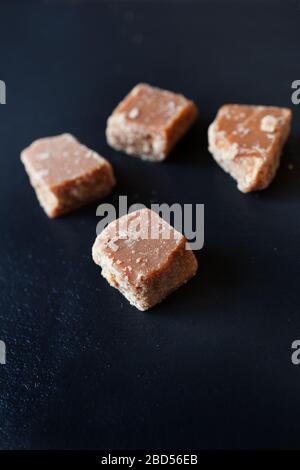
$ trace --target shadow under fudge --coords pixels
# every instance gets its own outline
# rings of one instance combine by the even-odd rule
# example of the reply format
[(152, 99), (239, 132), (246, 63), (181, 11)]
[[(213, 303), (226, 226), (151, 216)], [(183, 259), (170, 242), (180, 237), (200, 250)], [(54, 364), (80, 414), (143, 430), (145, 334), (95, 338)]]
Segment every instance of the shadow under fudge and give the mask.
[(277, 201), (281, 203), (286, 202), (292, 202), (300, 199), (300, 187), (299, 183), (300, 177), (300, 167), (299, 163), (300, 147), (300, 138), (291, 134), (288, 139), (284, 147), (281, 159), (281, 163), (276, 176), (267, 191), (261, 191), (258, 196), (264, 200)]

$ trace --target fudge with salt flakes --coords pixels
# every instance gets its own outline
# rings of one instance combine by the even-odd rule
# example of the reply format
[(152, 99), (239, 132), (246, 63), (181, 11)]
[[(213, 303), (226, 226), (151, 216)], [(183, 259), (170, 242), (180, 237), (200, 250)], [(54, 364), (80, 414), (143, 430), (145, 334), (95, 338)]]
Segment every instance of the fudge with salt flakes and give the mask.
[(178, 141), (187, 131), (196, 119), (198, 112), (196, 105), (190, 100), (179, 94), (164, 90), (145, 84), (138, 84), (119, 104), (108, 119), (106, 133), (108, 144), (117, 150), (121, 150), (128, 154), (139, 156), (144, 160), (159, 161), (165, 159)]
[(210, 126), (208, 131), (209, 149), (217, 163), (237, 181), (239, 190), (245, 193), (266, 188), (271, 182), (274, 177), (279, 166), (282, 150), (290, 131), (290, 125), (292, 113), (289, 109), (269, 106), (261, 106), (229, 104), (220, 108), (214, 121)]
[(102, 268), (102, 276), (108, 281), (110, 285), (118, 289), (127, 299), (133, 305), (140, 310), (144, 311), (154, 306), (196, 274), (197, 268), (197, 261), (193, 252), (189, 248), (186, 238), (154, 212), (148, 209), (142, 209), (124, 216), (112, 222), (98, 235), (93, 246), (92, 255), (96, 264)]
[(21, 153), (21, 158), (40, 203), (47, 215), (52, 218), (69, 212), (83, 205), (101, 198), (110, 193), (115, 183), (113, 170), (109, 162), (94, 151), (81, 144), (75, 137), (66, 133), (58, 136), (39, 139), (35, 141)]

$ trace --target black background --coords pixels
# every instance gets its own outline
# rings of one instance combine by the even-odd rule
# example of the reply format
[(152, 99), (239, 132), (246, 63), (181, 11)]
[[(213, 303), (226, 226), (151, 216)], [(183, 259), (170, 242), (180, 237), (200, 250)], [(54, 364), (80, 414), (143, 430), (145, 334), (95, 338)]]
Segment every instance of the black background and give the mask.
[[(57, 1), (31, 2), (0, 1), (0, 78), (7, 84), (7, 104), (0, 106), (1, 207), (0, 282), (0, 338), (7, 344), (7, 364), (0, 367), (0, 445), (2, 449), (142, 449), (299, 448), (300, 368), (291, 364), (291, 342), (300, 337), (299, 284), (299, 244), (300, 170), (299, 107), (291, 104), (291, 81), (300, 78), (300, 1), (193, 2)], [(94, 215), (97, 203), (58, 220), (48, 220), (40, 208), (19, 159), (20, 151), (37, 137), (73, 132), (82, 142), (107, 157), (114, 166), (118, 181), (115, 193), (104, 201), (117, 204), (119, 194), (127, 194), (130, 202), (205, 203), (205, 247), (198, 253), (199, 275), (147, 314), (138, 311), (100, 277), (100, 270), (90, 259), (98, 218)], [(214, 163), (207, 149), (206, 131), (219, 106), (226, 102), (283, 105), (294, 109), (293, 129), (274, 183), (264, 192), (245, 195), (237, 191), (235, 182)], [(201, 118), (163, 164), (151, 164), (116, 152), (107, 146), (104, 135), (106, 119), (120, 99), (140, 80), (182, 93), (197, 102)]]

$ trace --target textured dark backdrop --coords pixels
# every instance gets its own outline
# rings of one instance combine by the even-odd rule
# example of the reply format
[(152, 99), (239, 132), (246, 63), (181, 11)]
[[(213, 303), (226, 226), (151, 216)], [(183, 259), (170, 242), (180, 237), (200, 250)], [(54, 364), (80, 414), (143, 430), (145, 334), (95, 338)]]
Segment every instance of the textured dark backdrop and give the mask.
[[(1, 208), (0, 279), (0, 338), (7, 343), (7, 366), (0, 366), (0, 445), (2, 449), (41, 448), (100, 448), (122, 449), (299, 447), (300, 368), (291, 364), (291, 342), (300, 336), (299, 285), (299, 244), (300, 172), (299, 107), (291, 105), (291, 81), (300, 78), (300, 1), (222, 2), (157, 2), (1, 1), (0, 30), (0, 78), (7, 83), (7, 104), (0, 107)], [(95, 204), (58, 220), (48, 220), (38, 204), (19, 159), (20, 151), (35, 138), (68, 131), (112, 161), (119, 181), (115, 194), (105, 200), (116, 203), (118, 194), (128, 194), (130, 202), (205, 203), (205, 248), (198, 253), (199, 275), (149, 313), (139, 313), (100, 277), (100, 271), (90, 259), (96, 228)], [(276, 178), (269, 190), (246, 196), (238, 192), (233, 181), (215, 164), (207, 150), (206, 131), (219, 106), (227, 101), (292, 106), (294, 113), (293, 131)], [(113, 151), (105, 144), (105, 121), (117, 102), (140, 80), (182, 93), (195, 100), (200, 108), (200, 120), (164, 164), (149, 164)]]

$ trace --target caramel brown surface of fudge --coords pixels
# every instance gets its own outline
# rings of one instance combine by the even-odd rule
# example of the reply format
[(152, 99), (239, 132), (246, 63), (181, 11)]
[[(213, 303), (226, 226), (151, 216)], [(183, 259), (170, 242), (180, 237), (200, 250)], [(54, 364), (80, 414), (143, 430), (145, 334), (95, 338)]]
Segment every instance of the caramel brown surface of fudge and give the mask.
[(112, 286), (117, 288), (130, 302), (140, 310), (146, 310), (163, 300), (166, 296), (189, 280), (197, 272), (197, 261), (193, 252), (188, 247), (187, 239), (167, 223), (154, 212), (148, 209), (143, 209), (122, 217), (110, 223), (96, 239), (92, 252), (95, 263), (101, 266), (103, 275)]
[(38, 139), (21, 153), (21, 159), (29, 176), (32, 185), (36, 192), (39, 202), (49, 217), (55, 217), (71, 211), (87, 203), (98, 199), (110, 193), (115, 183), (113, 171), (109, 162), (92, 150), (83, 145), (71, 134), (64, 134), (57, 136)]
[(257, 106), (228, 104), (221, 107), (214, 122), (210, 126), (208, 131), (209, 149), (217, 163), (237, 181), (239, 189), (243, 192), (247, 192), (264, 189), (268, 186), (274, 177), (279, 164), (283, 146), (289, 134), (292, 113), (289, 109), (269, 106)]
[(109, 118), (107, 125), (106, 134), (108, 143), (115, 149), (124, 151), (128, 154), (140, 156), (141, 158), (154, 161), (159, 161), (165, 159), (179, 139), (184, 135), (195, 120), (198, 113), (196, 106), (193, 102), (187, 99), (182, 95), (163, 90), (144, 84), (139, 84), (133, 89), (117, 107)]

